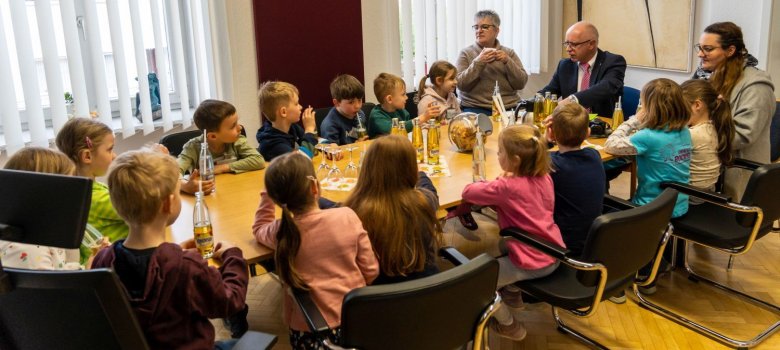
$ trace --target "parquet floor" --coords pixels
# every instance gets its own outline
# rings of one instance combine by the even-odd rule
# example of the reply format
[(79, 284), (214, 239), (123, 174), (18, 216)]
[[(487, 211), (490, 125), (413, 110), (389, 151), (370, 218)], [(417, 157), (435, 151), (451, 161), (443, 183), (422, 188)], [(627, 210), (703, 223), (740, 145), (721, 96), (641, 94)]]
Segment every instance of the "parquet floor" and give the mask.
[[(563, 313), (565, 322), (612, 349), (726, 349), (727, 347), (639, 306), (631, 292), (628, 302), (621, 305), (604, 302), (593, 317), (582, 319)], [(752, 337), (767, 325), (780, 320), (780, 315), (765, 311), (752, 304), (736, 299), (706, 285), (690, 282), (680, 270), (659, 277), (658, 292), (650, 299), (719, 330), (727, 331), (727, 335), (744, 338)], [(727, 255), (698, 248), (691, 249), (691, 259), (703, 274), (776, 304), (780, 303), (780, 234), (772, 233), (757, 242), (748, 254), (737, 257), (732, 271), (726, 272)], [(528, 337), (522, 342), (514, 342), (491, 335), (490, 340), (491, 349), (587, 349), (575, 339), (556, 330), (549, 305), (540, 303), (529, 305), (515, 316), (522, 320), (528, 331)], [(251, 278), (248, 295), (250, 329), (277, 334), (280, 338), (274, 349), (289, 349), (287, 330), (281, 319), (282, 291), (277, 281), (267, 274)], [(493, 221), (486, 217), (475, 215), (481, 229), (473, 232), (463, 229), (457, 220), (450, 220), (445, 226), (445, 243), (457, 247), (467, 255), (473, 256), (485, 251), (496, 255), (497, 227)], [(626, 198), (628, 178), (625, 173), (613, 183), (613, 194)], [(780, 349), (780, 334), (776, 334), (754, 349)], [(229, 336), (220, 323), (214, 321), (219, 339)]]

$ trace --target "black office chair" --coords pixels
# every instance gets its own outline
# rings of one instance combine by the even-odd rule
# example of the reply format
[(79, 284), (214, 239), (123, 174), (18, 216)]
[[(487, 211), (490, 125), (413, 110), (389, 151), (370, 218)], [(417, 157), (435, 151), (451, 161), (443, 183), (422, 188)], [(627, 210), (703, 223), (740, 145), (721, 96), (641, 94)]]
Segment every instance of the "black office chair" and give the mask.
[(776, 103), (776, 109), (770, 124), (770, 158), (772, 162), (780, 161), (780, 98)]
[[(753, 171), (740, 203), (732, 203), (729, 197), (716, 193), (697, 189), (686, 184), (674, 183), (666, 183), (661, 186), (674, 188), (685, 194), (703, 199), (704, 203), (689, 207), (687, 214), (672, 220), (675, 230), (673, 234), (675, 238), (731, 254), (728, 268), (730, 268), (732, 256), (747, 253), (756, 241), (771, 232), (772, 222), (780, 218), (780, 163), (763, 165), (741, 159), (736, 159), (733, 166)], [(741, 348), (748, 348), (758, 344), (780, 329), (780, 321), (776, 322), (753, 338), (748, 340), (737, 340), (653, 303), (638, 291), (634, 290), (642, 305), (705, 335), (729, 345)], [(684, 264), (690, 279), (697, 281), (701, 281), (751, 301), (773, 312), (780, 314), (780, 307), (714, 281), (698, 274), (688, 260), (688, 255), (684, 254)], [(735, 276), (731, 273), (730, 280)]]
[(369, 115), (370, 117), (371, 112), (374, 108), (376, 105), (376, 104), (369, 102), (365, 102), (362, 107), (361, 109), (364, 114), (365, 114), (366, 120), (367, 122)]
[(415, 101), (415, 98), (417, 94), (416, 90), (412, 92), (408, 92), (407, 95), (407, 100), (405, 106), (406, 111), (409, 113), (411, 118), (415, 118), (417, 117), (419, 112), (418, 111), (417, 105), (419, 101)]
[[(469, 261), (453, 248), (443, 248), (441, 254), (458, 266), (429, 277), (395, 284), (372, 286), (355, 289), (346, 295), (342, 307), (341, 326), (342, 344), (331, 344), (323, 335), (320, 340), (327, 348), (388, 349), (455, 349), (473, 340), (473, 350), (486, 349), (487, 335), (486, 323), (496, 309), (500, 299), (495, 291), (498, 273), (498, 264), (496, 260), (484, 254)], [(331, 331), (307, 291), (294, 290), (294, 296), (303, 313), (311, 331), (320, 334), (326, 334)]]
[[(550, 304), (558, 329), (593, 347), (604, 349), (607, 348), (587, 336), (567, 326), (559, 316), (558, 310), (563, 309), (576, 316), (583, 317), (592, 316), (602, 301), (621, 292), (630, 284), (648, 285), (654, 280), (663, 250), (668, 240), (671, 229), (669, 222), (677, 197), (677, 191), (667, 189), (653, 201), (643, 206), (605, 214), (596, 218), (591, 227), (581, 257), (572, 257), (566, 249), (527, 233), (517, 228), (508, 228), (500, 231), (501, 235), (513, 238), (559, 260), (561, 264), (553, 273), (545, 277), (514, 283), (524, 292), (539, 300)], [(649, 276), (638, 276), (638, 270), (652, 261), (655, 261)]]
[[(111, 269), (98, 269), (82, 271), (40, 271), (6, 268), (0, 263), (0, 349), (148, 349), (148, 345), (131, 308), (120, 280)], [(0, 170), (0, 240), (73, 249), (79, 247), (84, 233), (91, 200), (92, 180), (87, 178), (6, 170)], [(237, 345), (255, 348), (273, 345), (276, 337), (256, 332), (249, 332)]]
[(191, 139), (202, 135), (202, 131), (195, 129), (197, 130), (193, 130), (178, 132), (163, 136), (160, 140), (159, 143), (166, 147), (168, 150), (170, 155), (176, 157), (182, 152), (183, 146), (185, 143)]

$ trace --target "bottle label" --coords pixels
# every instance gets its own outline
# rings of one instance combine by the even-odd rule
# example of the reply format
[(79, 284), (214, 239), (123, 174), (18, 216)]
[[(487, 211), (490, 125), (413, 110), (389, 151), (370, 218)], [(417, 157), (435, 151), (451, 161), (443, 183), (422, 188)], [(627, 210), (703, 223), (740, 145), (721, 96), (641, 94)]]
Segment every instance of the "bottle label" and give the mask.
[(205, 226), (198, 226), (194, 227), (194, 240), (197, 248), (199, 252), (203, 258), (209, 258), (213, 256), (214, 241), (212, 227), (210, 224)]

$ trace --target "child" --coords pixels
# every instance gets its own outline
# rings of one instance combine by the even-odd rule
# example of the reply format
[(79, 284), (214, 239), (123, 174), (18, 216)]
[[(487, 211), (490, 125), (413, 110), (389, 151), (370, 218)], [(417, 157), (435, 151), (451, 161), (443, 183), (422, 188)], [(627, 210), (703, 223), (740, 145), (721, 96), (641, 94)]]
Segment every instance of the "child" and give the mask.
[[(687, 127), (691, 109), (683, 97), (682, 88), (670, 79), (661, 78), (650, 81), (643, 88), (640, 94), (640, 102), (644, 108), (637, 115), (620, 125), (605, 142), (605, 152), (617, 155), (636, 155), (638, 187), (632, 202), (639, 205), (647, 204), (656, 198), (662, 191), (660, 183), (670, 181), (688, 183), (690, 174), (691, 148), (691, 135)], [(679, 193), (672, 217), (679, 217), (687, 212), (689, 196)]]
[[(460, 105), (454, 93), (457, 83), (456, 77), (457, 73), (455, 66), (448, 62), (441, 60), (433, 63), (429, 70), (429, 73), (421, 79), (416, 99), (418, 102), (418, 112), (423, 115), (427, 113), (429, 106), (436, 105), (442, 106), (440, 113), (437, 117), (440, 121), (448, 109), (453, 109), (457, 115), (461, 112)], [(431, 85), (425, 86), (426, 79), (430, 79)]]
[[(364, 286), (372, 282), (378, 273), (378, 264), (369, 239), (357, 215), (350, 209), (345, 207), (323, 210), (318, 207), (317, 200), (321, 192), (311, 160), (298, 153), (289, 153), (275, 158), (270, 164), (265, 174), (265, 191), (261, 192), (261, 201), (256, 213), (253, 232), (259, 243), (276, 250), (275, 259), (281, 281), (285, 286), (308, 289), (334, 333), (329, 335), (336, 345), (340, 342), (338, 330), (341, 319), (341, 304), (344, 297), (350, 290)], [(285, 293), (284, 309), (285, 319), (290, 328), (290, 343), (294, 349), (305, 348), (315, 342), (316, 336), (309, 332), (303, 315), (288, 293)], [(282, 206), (282, 218), (276, 221), (274, 204)]]
[[(382, 135), (390, 134), (392, 126), (392, 119), (397, 117), (399, 121), (405, 121), (406, 132), (410, 132), (413, 127), (409, 113), (404, 109), (407, 99), (405, 83), (401, 78), (395, 75), (387, 73), (381, 73), (374, 81), (374, 90), (379, 104), (371, 111), (368, 123), (368, 136), (372, 139)], [(441, 112), (440, 106), (433, 106), (424, 113), (417, 117), (421, 125), (427, 122), (430, 118), (438, 116)]]
[(735, 133), (735, 127), (731, 115), (731, 109), (728, 102), (722, 99), (707, 80), (688, 80), (681, 85), (683, 95), (691, 107), (691, 117), (688, 124), (692, 143), (692, 152), (690, 168), (690, 184), (699, 188), (714, 191), (717, 180), (720, 174), (721, 165), (730, 163), (733, 159), (732, 144)]
[[(318, 142), (315, 132), (316, 126), (313, 109), (309, 106), (302, 112), (302, 107), (299, 103), (299, 93), (297, 87), (285, 82), (272, 81), (261, 84), (258, 94), (261, 111), (267, 120), (256, 134), (260, 152), (266, 161), (270, 162), (274, 157), (293, 151), (301, 151), (311, 159), (315, 153), (315, 147)], [(302, 120), (303, 128), (296, 123)]]
[(601, 158), (597, 150), (590, 148), (582, 148), (581, 144), (590, 134), (588, 113), (582, 106), (576, 103), (571, 103), (557, 107), (552, 114), (548, 130), (545, 134), (548, 143), (557, 143), (558, 151), (550, 152), (553, 168), (551, 175), (554, 184), (555, 196), (554, 220), (561, 232), (562, 237), (568, 249), (575, 256), (581, 254), (591, 225), (594, 219), (602, 214), (603, 198), (603, 189), (600, 185), (606, 182)]
[[(227, 102), (209, 99), (202, 102), (194, 113), (193, 119), (198, 129), (207, 131), (206, 140), (214, 162), (214, 173), (219, 174), (229, 172), (238, 173), (263, 169), (265, 165), (262, 157), (257, 150), (248, 144), (245, 136), (241, 135), (241, 126), (238, 122), (239, 118), (233, 105)], [(193, 168), (198, 168), (200, 151), (204, 136), (198, 136), (185, 143), (178, 157), (178, 163), (181, 174), (192, 171), (189, 181), (182, 180), (182, 191), (192, 194), (198, 191), (198, 184), (195, 180), (199, 175)], [(213, 182), (203, 182), (203, 191), (207, 193), (211, 190)]]
[[(79, 250), (34, 245), (0, 240), (0, 256), (3, 266), (7, 267), (38, 270), (74, 270), (82, 268), (79, 262)], [(64, 175), (74, 175), (76, 168), (72, 161), (65, 155), (58, 151), (39, 147), (27, 147), (16, 152), (5, 164), (5, 169)]]
[(228, 316), (244, 309), (248, 280), (248, 271), (241, 250), (228, 243), (216, 243), (214, 256), (222, 260), (219, 270), (209, 266), (196, 249), (183, 249), (179, 245), (166, 242), (166, 227), (175, 221), (181, 209), (179, 170), (175, 160), (167, 155), (147, 150), (124, 152), (112, 166), (108, 176), (111, 200), (118, 212), (131, 226), (127, 239), (117, 241), (110, 248), (101, 250), (94, 260), (92, 268), (113, 268), (125, 288), (133, 309), (150, 348), (160, 349), (187, 348), (214, 348), (214, 328), (208, 319)]
[[(537, 128), (526, 125), (517, 125), (505, 128), (499, 135), (498, 161), (504, 174), (492, 181), (478, 182), (466, 185), (461, 196), (464, 202), (456, 212), (473, 204), (487, 206), (494, 206), (498, 214), (499, 228), (516, 227), (560, 246), (565, 247), (560, 231), (553, 218), (555, 199), (553, 184), (550, 174), (550, 161), (546, 144)], [(522, 308), (521, 291), (511, 284), (521, 280), (543, 277), (553, 272), (558, 266), (557, 260), (514, 240), (506, 240), (506, 245), (509, 255), (498, 259), (499, 263), (498, 287), (505, 305), (514, 308)], [(518, 341), (525, 337), (526, 331), (520, 322), (514, 318), (506, 307), (500, 307), (491, 323), (491, 327), (500, 335)]]
[[(367, 139), (366, 129), (366, 117), (361, 110), (364, 93), (364, 88), (358, 79), (350, 75), (344, 74), (336, 77), (330, 84), (330, 90), (333, 100), (334, 107), (329, 112), (321, 124), (321, 136), (326, 139), (331, 143), (335, 143), (339, 145), (351, 144), (357, 141), (363, 141)], [(363, 135), (360, 135), (358, 131), (361, 127)]]
[(379, 259), (380, 274), (373, 284), (394, 283), (432, 275), (438, 272), (436, 261), (437, 250), (441, 239), (441, 230), (435, 212), (439, 205), (436, 190), (429, 178), (422, 172), (418, 172), (415, 149), (407, 138), (395, 134), (377, 139), (372, 143), (365, 155), (356, 186), (344, 205), (354, 210), (362, 221)]
[(104, 176), (116, 155), (113, 150), (115, 138), (111, 129), (106, 125), (96, 120), (89, 118), (77, 117), (67, 121), (57, 135), (55, 142), (58, 149), (73, 160), (76, 165), (76, 175), (92, 178), (93, 184), (90, 211), (88, 215), (88, 223), (112, 242), (127, 237), (129, 229), (127, 224), (117, 213), (111, 203), (109, 196), (109, 187), (95, 180), (96, 177)]

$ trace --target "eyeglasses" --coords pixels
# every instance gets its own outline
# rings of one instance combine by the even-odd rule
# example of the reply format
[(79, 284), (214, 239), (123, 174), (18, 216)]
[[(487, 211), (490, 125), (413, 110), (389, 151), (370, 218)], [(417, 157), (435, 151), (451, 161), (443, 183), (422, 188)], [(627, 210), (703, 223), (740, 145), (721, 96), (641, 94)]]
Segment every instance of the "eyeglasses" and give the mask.
[(722, 47), (708, 46), (703, 46), (700, 44), (695, 44), (694, 47), (698, 52), (702, 52), (706, 54), (708, 54), (715, 50), (716, 49)]
[(481, 29), (486, 31), (490, 29), (492, 27), (496, 27), (495, 25), (489, 24), (483, 24), (481, 25), (473, 25), (472, 28), (474, 31)]
[(581, 45), (589, 42), (593, 41), (592, 38), (591, 40), (587, 40), (579, 42), (572, 42), (566, 41), (561, 44), (565, 47), (567, 47), (576, 48)]

